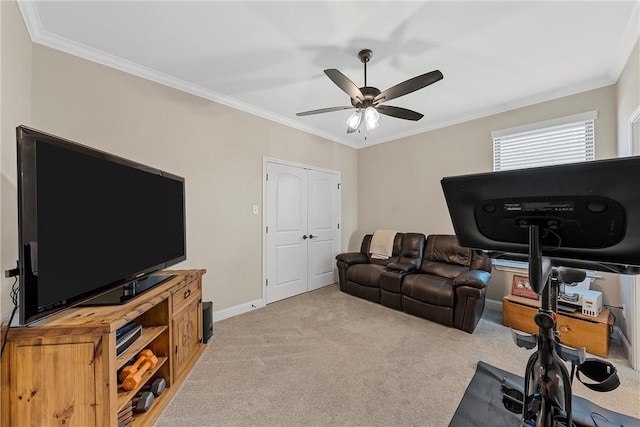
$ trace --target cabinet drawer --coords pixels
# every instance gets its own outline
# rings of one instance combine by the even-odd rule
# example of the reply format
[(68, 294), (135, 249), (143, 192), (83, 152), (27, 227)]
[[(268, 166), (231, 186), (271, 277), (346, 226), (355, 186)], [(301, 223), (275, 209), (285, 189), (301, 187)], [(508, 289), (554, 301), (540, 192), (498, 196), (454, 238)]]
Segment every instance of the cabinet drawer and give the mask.
[(175, 292), (172, 296), (172, 304), (173, 314), (177, 313), (184, 307), (188, 305), (193, 301), (199, 299), (201, 294), (201, 280), (196, 280), (181, 288)]

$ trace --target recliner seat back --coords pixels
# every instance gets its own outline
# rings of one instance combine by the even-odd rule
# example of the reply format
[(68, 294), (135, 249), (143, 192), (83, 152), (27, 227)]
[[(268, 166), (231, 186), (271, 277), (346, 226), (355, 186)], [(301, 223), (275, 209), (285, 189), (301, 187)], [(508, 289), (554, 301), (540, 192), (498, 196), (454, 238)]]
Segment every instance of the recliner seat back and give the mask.
[(461, 274), (470, 270), (478, 270), (491, 271), (491, 261), (489, 257), (480, 256), (473, 250), (459, 246), (455, 235), (429, 235), (427, 239), (424, 252), (424, 258), (420, 270), (423, 273), (444, 277), (452, 280)]
[(394, 239), (393, 249), (392, 256), (388, 259), (377, 259), (371, 257), (370, 248), (371, 242), (373, 235), (368, 233), (363, 239), (361, 246), (361, 253), (366, 254), (370, 263), (374, 264), (385, 265), (391, 262), (397, 261), (397, 260), (401, 253), (404, 235), (406, 233), (397, 233)]
[(455, 237), (451, 235), (430, 235), (427, 239), (424, 254), (424, 260), (420, 269), (422, 273), (430, 274), (447, 278), (452, 279), (469, 270), (471, 258), (471, 250), (459, 246)]
[(421, 266), (423, 257), (425, 242), (425, 235), (421, 233), (404, 233), (403, 241), (399, 258), (397, 262), (401, 264), (414, 264), (418, 269)]

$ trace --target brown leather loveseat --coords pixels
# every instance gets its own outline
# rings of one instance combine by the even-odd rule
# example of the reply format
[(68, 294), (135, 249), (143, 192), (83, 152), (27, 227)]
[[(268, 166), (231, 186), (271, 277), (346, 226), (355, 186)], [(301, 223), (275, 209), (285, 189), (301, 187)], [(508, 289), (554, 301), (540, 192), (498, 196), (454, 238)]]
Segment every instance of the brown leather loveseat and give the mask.
[(370, 250), (372, 235), (368, 234), (363, 239), (360, 252), (340, 254), (336, 257), (341, 291), (411, 314), (472, 333), (478, 323), (484, 309), (486, 290), (491, 270), (491, 259), (477, 251), (459, 247), (455, 235), (426, 235), (419, 233), (397, 233), (393, 243), (393, 254), (387, 259), (376, 259), (371, 257)]

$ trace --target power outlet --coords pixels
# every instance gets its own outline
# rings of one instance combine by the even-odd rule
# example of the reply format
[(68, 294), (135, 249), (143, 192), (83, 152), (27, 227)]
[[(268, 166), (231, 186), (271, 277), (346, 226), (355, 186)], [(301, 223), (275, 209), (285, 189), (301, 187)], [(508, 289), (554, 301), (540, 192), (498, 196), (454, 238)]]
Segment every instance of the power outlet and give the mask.
[(622, 307), (622, 317), (625, 318), (626, 318), (626, 306), (623, 302)]

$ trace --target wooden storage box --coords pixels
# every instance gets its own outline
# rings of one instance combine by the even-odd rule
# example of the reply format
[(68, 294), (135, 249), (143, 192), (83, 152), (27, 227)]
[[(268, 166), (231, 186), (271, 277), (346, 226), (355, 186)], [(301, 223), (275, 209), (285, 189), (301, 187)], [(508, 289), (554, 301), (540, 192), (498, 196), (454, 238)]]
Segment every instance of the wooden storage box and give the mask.
[[(608, 308), (604, 308), (598, 317), (583, 316), (580, 312), (571, 313), (559, 312), (557, 323), (561, 344), (576, 348), (585, 347), (586, 351), (592, 354), (604, 357), (608, 356), (610, 341), (610, 328), (613, 323), (613, 319)], [(538, 333), (538, 328), (534, 321), (534, 316), (538, 311), (540, 305), (539, 301), (511, 295), (503, 297), (503, 325), (514, 329), (533, 334)]]

